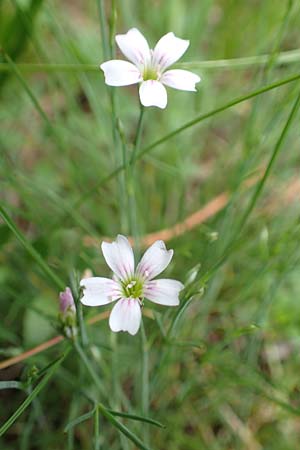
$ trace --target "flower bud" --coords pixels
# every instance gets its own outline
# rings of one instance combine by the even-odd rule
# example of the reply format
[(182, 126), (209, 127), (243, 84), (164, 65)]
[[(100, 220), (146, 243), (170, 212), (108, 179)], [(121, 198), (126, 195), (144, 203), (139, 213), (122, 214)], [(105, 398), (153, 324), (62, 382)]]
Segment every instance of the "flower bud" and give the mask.
[(65, 336), (69, 338), (73, 338), (77, 335), (76, 318), (76, 308), (74, 300), (71, 289), (68, 287), (66, 287), (65, 291), (59, 293), (59, 304), (60, 310), (59, 319), (62, 326), (62, 330)]
[(67, 286), (65, 290), (66, 291), (60, 292), (59, 296), (60, 302), (60, 310), (63, 315), (67, 314), (69, 312), (73, 312), (74, 314), (76, 310), (74, 301), (71, 289)]

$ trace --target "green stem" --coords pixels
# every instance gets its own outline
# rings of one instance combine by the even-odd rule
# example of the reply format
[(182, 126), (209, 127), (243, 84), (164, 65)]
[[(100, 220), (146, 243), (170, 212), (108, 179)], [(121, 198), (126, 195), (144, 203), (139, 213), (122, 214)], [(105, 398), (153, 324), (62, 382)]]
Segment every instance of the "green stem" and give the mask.
[(86, 368), (91, 377), (95, 383), (99, 391), (103, 393), (104, 388), (90, 361), (89, 360), (86, 355), (84, 350), (81, 347), (77, 341), (74, 341), (74, 346), (78, 354)]
[(140, 151), (137, 155), (137, 159), (139, 159), (146, 154), (147, 154), (154, 148), (162, 144), (171, 138), (184, 131), (201, 122), (206, 119), (207, 119), (236, 105), (250, 99), (281, 86), (300, 79), (300, 74), (298, 74), (283, 80), (279, 81), (258, 89), (247, 94), (236, 98), (231, 101), (197, 117), (171, 132), (161, 138)]
[[(111, 12), (111, 16), (109, 22), (109, 33), (107, 30), (105, 9), (103, 0), (97, 0), (99, 14), (103, 53), (104, 59), (114, 58), (114, 37), (116, 22), (116, 5), (115, 0), (112, 1)], [(120, 141), (122, 138), (118, 132), (119, 122), (116, 110), (116, 102), (115, 91), (116, 90), (107, 85), (107, 90), (110, 103), (111, 113), (111, 122), (113, 143), (114, 155), (114, 163), (117, 168), (120, 161)], [(127, 209), (124, 206), (125, 200), (124, 193), (125, 191), (124, 180), (121, 174), (117, 179), (117, 185), (119, 201), (123, 208), (121, 208), (120, 214), (121, 230), (124, 229), (125, 218), (123, 212)], [(124, 165), (124, 158), (123, 163)]]
[(252, 198), (240, 222), (239, 226), (238, 235), (240, 234), (260, 195), (263, 189), (265, 184), (268, 177), (280, 150), (282, 148), (282, 144), (287, 134), (293, 120), (298, 110), (300, 103), (300, 91), (294, 104), (287, 121), (285, 125), (275, 146), (274, 150), (270, 159), (267, 167), (262, 178), (259, 182)]
[(105, 9), (103, 0), (97, 0), (98, 12), (99, 13), (100, 29), (102, 45), (103, 55), (104, 59), (106, 60), (108, 59), (110, 54), (109, 47), (108, 35), (107, 31), (106, 20)]
[(70, 280), (72, 293), (75, 300), (76, 310), (76, 314), (77, 324), (80, 332), (79, 334), (81, 342), (82, 347), (86, 347), (88, 344), (88, 338), (84, 321), (83, 314), (83, 310), (82, 305), (80, 301), (81, 290), (80, 289), (79, 277), (77, 273), (73, 271), (70, 276)]
[(100, 439), (99, 420), (99, 408), (96, 407), (95, 409), (94, 418), (94, 448), (95, 450), (99, 450), (100, 448)]
[[(141, 378), (142, 384), (141, 400), (141, 404), (142, 414), (148, 417), (149, 409), (149, 362), (148, 347), (144, 324), (142, 319), (141, 326), (141, 348), (142, 356), (141, 354), (142, 370), (142, 374)], [(147, 444), (149, 443), (149, 428), (146, 424), (143, 429), (144, 433), (144, 438)]]
[(277, 142), (274, 149), (266, 169), (262, 178), (259, 182), (247, 208), (240, 221), (237, 232), (234, 238), (228, 245), (225, 250), (223, 254), (213, 267), (202, 277), (202, 282), (206, 283), (211, 276), (227, 259), (229, 255), (239, 243), (239, 238), (244, 227), (250, 215), (253, 210), (262, 191), (265, 185), (271, 170), (278, 155), (282, 147), (282, 144), (288, 132), (294, 118), (299, 108), (300, 104), (300, 91), (295, 102), (288, 118)]
[[(183, 69), (195, 70), (231, 69), (240, 69), (254, 66), (262, 66), (268, 64), (270, 58), (270, 54), (262, 55), (238, 58), (217, 60), (199, 61), (184, 62), (176, 64), (176, 67)], [(16, 65), (20, 70), (28, 72), (99, 72), (99, 64), (75, 64), (53, 63), (21, 63)], [(296, 49), (279, 53), (276, 59), (275, 65), (292, 64), (300, 61), (300, 49)], [(8, 72), (13, 70), (7, 63), (0, 63), (0, 72)]]
[(149, 409), (149, 380), (148, 376), (149, 370), (149, 365), (148, 350), (147, 339), (143, 320), (142, 319), (141, 326), (141, 341), (142, 363), (142, 410), (143, 414), (148, 415)]
[[(206, 113), (202, 114), (154, 142), (153, 143), (137, 152), (136, 160), (140, 159), (145, 155), (151, 152), (155, 148), (172, 138), (195, 125), (213, 116), (245, 101), (272, 90), (300, 79), (300, 73), (261, 88), (239, 97)], [(125, 165), (120, 165), (109, 174), (101, 179), (97, 184), (87, 191), (74, 203), (73, 207), (78, 208), (82, 203), (87, 198), (94, 192), (95, 192), (102, 186), (117, 176), (122, 171), (125, 169)]]
[(136, 159), (136, 155), (139, 150), (140, 146), (141, 138), (142, 134), (145, 108), (142, 104), (140, 108), (140, 113), (138, 122), (137, 126), (136, 135), (134, 141), (134, 145), (132, 155), (130, 161), (130, 163), (134, 165)]
[(144, 107), (142, 104), (140, 108), (140, 113), (137, 125), (136, 133), (133, 145), (133, 151), (131, 156), (129, 160), (128, 175), (127, 184), (128, 182), (128, 195), (130, 218), (130, 223), (131, 225), (130, 230), (132, 235), (134, 239), (136, 249), (138, 254), (140, 251), (140, 228), (138, 224), (137, 210), (136, 185), (136, 176), (135, 167), (136, 157), (139, 151), (140, 144), (142, 135), (143, 125), (144, 111)]

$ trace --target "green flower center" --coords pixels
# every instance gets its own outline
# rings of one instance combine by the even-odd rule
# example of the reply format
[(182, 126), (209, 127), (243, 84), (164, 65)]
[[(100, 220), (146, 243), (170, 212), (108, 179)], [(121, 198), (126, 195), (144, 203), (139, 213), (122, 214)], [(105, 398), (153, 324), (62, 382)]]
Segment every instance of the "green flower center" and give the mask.
[(158, 78), (158, 74), (156, 70), (154, 68), (150, 67), (145, 67), (143, 74), (143, 79), (144, 81), (151, 80), (157, 80)]
[(121, 282), (122, 288), (122, 292), (125, 298), (142, 298), (143, 296), (143, 282), (139, 279), (137, 278), (134, 278)]

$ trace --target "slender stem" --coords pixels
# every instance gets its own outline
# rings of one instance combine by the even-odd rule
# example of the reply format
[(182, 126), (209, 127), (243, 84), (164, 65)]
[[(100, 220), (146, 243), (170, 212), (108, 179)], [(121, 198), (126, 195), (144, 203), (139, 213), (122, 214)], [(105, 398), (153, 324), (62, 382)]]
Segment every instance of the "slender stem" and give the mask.
[(95, 383), (97, 387), (100, 392), (103, 392), (104, 389), (100, 380), (91, 363), (87, 357), (86, 354), (77, 341), (74, 341), (74, 346), (78, 354), (86, 368), (91, 377)]
[(104, 59), (106, 60), (108, 59), (110, 54), (109, 47), (108, 35), (106, 23), (106, 18), (104, 2), (103, 0), (97, 0), (98, 12), (99, 13), (100, 29), (102, 45), (103, 55)]
[(231, 101), (197, 117), (159, 139), (145, 148), (139, 151), (136, 158), (139, 159), (144, 155), (150, 152), (154, 148), (160, 145), (178, 134), (207, 119), (236, 105), (250, 99), (269, 91), (275, 89), (288, 83), (300, 79), (300, 74), (297, 74), (288, 78), (271, 84), (258, 89), (247, 94), (236, 98)]
[(135, 162), (137, 152), (139, 151), (142, 133), (143, 127), (143, 123), (145, 108), (142, 104), (140, 108), (140, 113), (138, 122), (137, 126), (136, 135), (134, 141), (134, 145), (132, 155), (130, 161), (131, 164), (134, 164)]
[[(148, 347), (144, 324), (142, 319), (141, 326), (141, 350), (142, 374), (141, 378), (142, 383), (141, 398), (141, 407), (143, 415), (148, 416), (149, 410), (149, 362)], [(149, 444), (149, 428), (146, 424), (143, 429), (144, 434), (144, 438), (147, 444)]]
[(80, 301), (80, 295), (81, 293), (79, 283), (79, 279), (78, 275), (75, 271), (71, 273), (70, 279), (72, 291), (73, 296), (75, 300), (76, 310), (76, 315), (77, 323), (80, 333), (80, 338), (82, 347), (86, 347), (88, 344), (88, 336), (86, 330), (85, 322), (84, 322), (82, 305)]
[[(149, 145), (141, 149), (136, 156), (136, 160), (140, 159), (145, 155), (149, 153), (154, 149), (178, 134), (179, 134), (197, 124), (213, 116), (245, 101), (272, 90), (300, 79), (300, 73), (278, 81), (258, 89), (247, 94), (236, 98), (231, 101), (212, 110), (200, 115), (171, 132)], [(97, 184), (87, 191), (73, 203), (73, 208), (78, 208), (86, 198), (88, 198), (92, 193), (97, 191), (102, 186), (114, 178), (125, 169), (125, 165), (120, 165), (109, 174), (102, 178)]]
[(145, 327), (142, 319), (141, 328), (141, 341), (142, 363), (142, 411), (144, 415), (148, 415), (149, 407), (149, 380), (148, 376), (149, 370), (149, 363), (148, 350), (147, 339), (145, 331)]
[(100, 450), (100, 439), (99, 420), (99, 408), (97, 407), (95, 408), (94, 419), (94, 449), (96, 450)]
[(116, 0), (112, 0), (111, 3), (111, 12), (109, 22), (109, 37), (110, 51), (110, 55), (112, 58), (115, 52), (115, 39), (116, 29), (117, 15)]
[[(112, 58), (113, 59), (115, 51), (114, 44), (114, 36), (116, 24), (116, 4), (115, 0), (112, 1), (111, 12), (109, 23), (109, 30), (107, 30), (104, 0), (97, 0), (99, 14), (103, 53), (104, 59)], [(116, 109), (116, 95), (115, 91), (116, 90), (107, 85), (107, 89), (111, 111), (111, 121), (114, 157), (114, 163), (117, 168), (120, 161), (120, 141), (121, 137), (118, 133), (119, 122)], [(125, 189), (124, 188), (124, 179), (121, 173), (117, 178), (117, 186), (120, 205), (124, 205), (120, 212), (121, 229), (123, 230), (125, 222), (123, 211), (127, 210), (124, 206), (125, 201), (124, 196)]]
[[(177, 63), (176, 67), (184, 69), (204, 70), (223, 69), (241, 69), (253, 66), (262, 66), (269, 63), (270, 53), (262, 55), (238, 58), (217, 60), (200, 61), (196, 61)], [(28, 72), (99, 72), (99, 64), (75, 64), (53, 63), (18, 63), (17, 66), (20, 70)], [(300, 61), (300, 48), (279, 53), (276, 59), (275, 65), (292, 64)], [(0, 72), (12, 71), (12, 68), (7, 64), (2, 62), (0, 65)], [(102, 26), (101, 28), (101, 36), (102, 34)]]
[(83, 316), (83, 314), (82, 305), (80, 301), (78, 301), (76, 306), (76, 310), (77, 320), (79, 326), (80, 332), (81, 345), (85, 348), (88, 344), (88, 338), (84, 321)]
[(128, 197), (131, 229), (130, 230), (134, 240), (138, 254), (140, 250), (140, 232), (138, 224), (137, 210), (136, 187), (136, 176), (135, 167), (136, 157), (139, 151), (140, 144), (142, 135), (144, 112), (144, 107), (142, 104), (140, 108), (140, 113), (137, 125), (136, 133), (133, 145), (133, 151), (130, 160), (129, 159), (128, 177), (127, 181), (128, 185)]
[(259, 182), (252, 198), (249, 204), (247, 209), (241, 219), (239, 226), (238, 234), (240, 234), (260, 195), (263, 189), (267, 179), (273, 166), (277, 156), (282, 147), (282, 144), (285, 138), (293, 120), (298, 110), (300, 103), (300, 91), (293, 106), (287, 121), (285, 125), (275, 146), (274, 150), (270, 159), (267, 167), (263, 176)]
[(273, 166), (277, 156), (282, 147), (282, 144), (288, 132), (294, 118), (299, 108), (300, 104), (300, 91), (295, 102), (288, 118), (277, 142), (274, 149), (266, 169), (263, 176), (259, 182), (247, 208), (240, 221), (236, 235), (228, 245), (220, 258), (208, 272), (206, 272), (202, 278), (202, 282), (205, 283), (211, 276), (227, 259), (229, 255), (239, 243), (239, 238), (244, 227), (265, 185), (267, 179)]

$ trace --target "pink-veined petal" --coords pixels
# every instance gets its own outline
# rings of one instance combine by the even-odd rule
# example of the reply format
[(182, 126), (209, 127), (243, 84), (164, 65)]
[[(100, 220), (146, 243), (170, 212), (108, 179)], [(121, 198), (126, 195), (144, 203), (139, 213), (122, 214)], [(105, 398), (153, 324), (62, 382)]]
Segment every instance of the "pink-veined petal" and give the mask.
[(130, 335), (135, 335), (139, 329), (141, 320), (141, 308), (138, 299), (128, 298), (121, 298), (114, 306), (111, 312), (109, 320), (109, 325), (112, 331), (116, 332), (123, 331), (127, 331)]
[(144, 36), (140, 32), (137, 28), (131, 28), (126, 34), (118, 35), (117, 34), (115, 38), (118, 45), (123, 54), (132, 62), (140, 68), (142, 68), (150, 59), (150, 51), (148, 43)]
[(158, 240), (147, 249), (137, 267), (137, 273), (141, 275), (145, 279), (150, 280), (155, 277), (159, 274), (167, 267), (171, 260), (173, 256), (173, 250), (167, 250), (165, 245), (162, 240)]
[(132, 276), (134, 272), (134, 255), (130, 244), (126, 237), (118, 234), (116, 241), (112, 242), (113, 243), (102, 242), (101, 246), (104, 257), (108, 265), (111, 269), (117, 276), (120, 280), (126, 280)]
[(169, 70), (164, 73), (160, 79), (161, 82), (166, 85), (176, 89), (188, 91), (196, 91), (195, 85), (201, 80), (199, 76), (189, 71), (185, 70), (177, 69)]
[(135, 84), (143, 80), (140, 72), (136, 66), (129, 62), (120, 60), (111, 60), (101, 64), (100, 67), (103, 71), (105, 76), (105, 84), (112, 86), (125, 86)]
[(184, 40), (176, 37), (173, 32), (170, 32), (165, 35), (159, 40), (154, 49), (153, 54), (153, 65), (158, 68), (159, 68), (161, 72), (178, 60), (186, 51), (189, 45), (189, 40)]
[(166, 108), (167, 102), (167, 93), (165, 88), (159, 81), (155, 80), (147, 80), (142, 83), (139, 90), (140, 100), (142, 104), (146, 107), (151, 106), (156, 106), (162, 109)]
[(162, 305), (171, 306), (175, 306), (179, 305), (179, 292), (185, 287), (182, 283), (176, 280), (168, 279), (159, 279), (159, 280), (146, 281), (144, 288), (144, 296), (149, 300), (155, 303)]
[(99, 306), (104, 305), (116, 300), (121, 297), (121, 293), (120, 288), (117, 282), (113, 280), (107, 278), (97, 277), (93, 277), (80, 280), (80, 285), (83, 289), (83, 296), (81, 299), (81, 303), (88, 306)]

